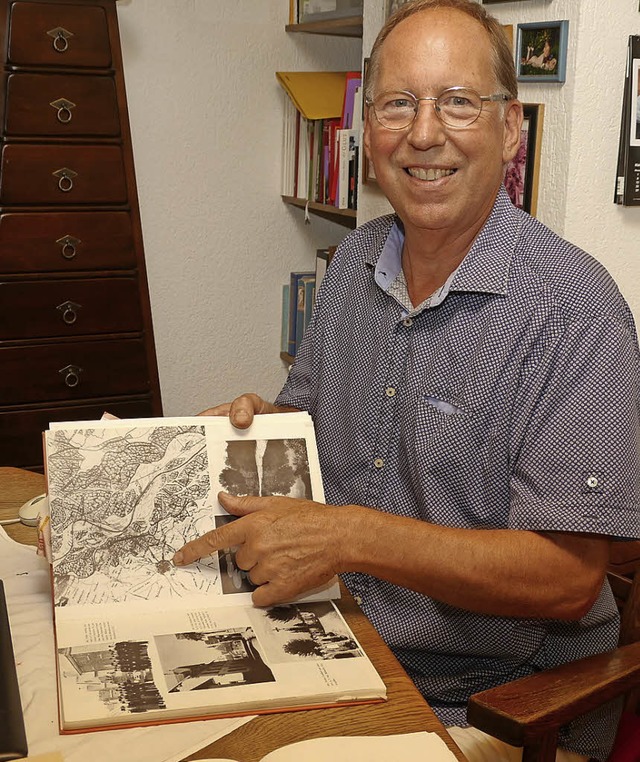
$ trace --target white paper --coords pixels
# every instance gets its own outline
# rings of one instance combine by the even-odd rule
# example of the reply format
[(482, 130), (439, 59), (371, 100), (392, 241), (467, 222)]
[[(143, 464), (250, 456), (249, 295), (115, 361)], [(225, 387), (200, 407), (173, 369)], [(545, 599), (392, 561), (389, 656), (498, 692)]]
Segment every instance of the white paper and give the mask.
[(65, 762), (162, 762), (176, 762), (201, 749), (252, 719), (248, 717), (119, 730), (112, 730), (69, 736), (59, 736), (58, 729), (50, 576), (49, 566), (43, 558), (36, 555), (35, 548), (14, 542), (0, 527), (0, 577), (4, 583), (30, 756), (58, 751), (63, 754)]
[[(317, 738), (286, 745), (264, 756), (261, 762), (346, 762), (388, 762), (392, 760), (430, 762), (455, 762), (455, 756), (437, 734), (428, 732), (413, 733), (382, 736), (341, 736)], [(218, 758), (201, 760), (200, 762), (242, 762)]]

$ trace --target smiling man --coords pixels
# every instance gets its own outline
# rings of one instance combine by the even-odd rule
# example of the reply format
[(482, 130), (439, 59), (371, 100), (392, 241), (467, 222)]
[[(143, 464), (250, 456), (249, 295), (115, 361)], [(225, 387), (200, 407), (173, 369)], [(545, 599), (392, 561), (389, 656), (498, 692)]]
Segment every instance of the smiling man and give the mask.
[[(257, 586), (253, 602), (267, 606), (291, 598), (339, 573), (432, 707), (448, 726), (463, 726), (470, 694), (617, 644), (617, 610), (605, 576), (610, 537), (638, 537), (640, 526), (640, 365), (635, 327), (629, 309), (606, 271), (592, 258), (513, 206), (502, 185), (505, 165), (517, 153), (522, 117), (511, 51), (500, 26), (480, 4), (466, 0), (416, 0), (401, 7), (385, 24), (372, 50), (366, 93), (365, 148), (395, 213), (356, 228), (340, 246), (319, 291), (313, 318), (285, 386), (274, 405), (251, 393), (204, 413), (230, 416), (235, 426), (247, 428), (254, 415), (298, 409), (310, 411), (315, 423), (327, 505), (284, 498), (219, 496), (223, 506), (240, 519), (189, 544), (176, 555), (175, 563), (187, 563), (218, 548), (237, 546), (236, 561)], [(620, 709), (611, 705), (562, 730), (560, 760), (606, 759)], [(520, 759), (520, 753), (468, 728), (451, 730), (471, 762)]]

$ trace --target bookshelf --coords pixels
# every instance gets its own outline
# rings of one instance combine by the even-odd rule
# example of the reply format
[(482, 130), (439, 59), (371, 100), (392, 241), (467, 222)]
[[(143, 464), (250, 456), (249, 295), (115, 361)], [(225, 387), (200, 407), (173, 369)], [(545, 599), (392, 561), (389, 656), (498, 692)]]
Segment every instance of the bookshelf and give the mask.
[(356, 224), (357, 211), (354, 209), (340, 209), (334, 206), (320, 203), (290, 196), (282, 196), (283, 202), (290, 205), (303, 209), (308, 208), (308, 210), (338, 224), (351, 228), (355, 228)]
[[(291, 23), (285, 26), (285, 32), (319, 35), (327, 35), (358, 39), (362, 40), (363, 32), (363, 15), (329, 20), (300, 23)], [(319, 216), (345, 228), (352, 229), (357, 226), (357, 211), (353, 208), (339, 208), (334, 205), (283, 194), (281, 198), (284, 203), (302, 210), (306, 213)], [(289, 338), (291, 342), (291, 316), (292, 304), (290, 301), (288, 313), (283, 304), (283, 338), (286, 333), (287, 314), (289, 322)], [(294, 356), (281, 349), (280, 358), (285, 364), (290, 366), (295, 360)], [(319, 92), (312, 88), (302, 92)], [(290, 189), (285, 186), (282, 190), (286, 192)], [(297, 308), (300, 310), (300, 301)], [(304, 300), (308, 299), (307, 293)], [(296, 332), (300, 331), (299, 325)], [(286, 348), (286, 343), (281, 346)], [(290, 299), (296, 298), (290, 295)], [(305, 313), (305, 323), (307, 318)]]
[[(293, 23), (285, 25), (285, 31), (289, 33), (296, 33), (328, 35), (362, 39), (363, 29), (363, 15), (303, 23)], [(355, 209), (341, 209), (329, 204), (324, 204), (302, 198), (297, 198), (292, 196), (282, 195), (283, 202), (290, 205), (307, 210), (312, 213), (349, 228), (355, 228), (357, 213)]]

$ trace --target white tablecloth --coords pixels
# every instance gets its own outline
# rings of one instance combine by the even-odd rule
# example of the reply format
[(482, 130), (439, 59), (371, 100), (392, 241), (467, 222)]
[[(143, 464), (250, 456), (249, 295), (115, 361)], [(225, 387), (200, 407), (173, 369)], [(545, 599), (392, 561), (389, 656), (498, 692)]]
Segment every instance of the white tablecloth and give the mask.
[(60, 751), (67, 762), (177, 762), (249, 721), (252, 717), (192, 722), (143, 728), (131, 728), (63, 736), (58, 733), (53, 631), (49, 566), (45, 559), (36, 555), (34, 548), (14, 542), (0, 526), (0, 577), (4, 584), (30, 755)]

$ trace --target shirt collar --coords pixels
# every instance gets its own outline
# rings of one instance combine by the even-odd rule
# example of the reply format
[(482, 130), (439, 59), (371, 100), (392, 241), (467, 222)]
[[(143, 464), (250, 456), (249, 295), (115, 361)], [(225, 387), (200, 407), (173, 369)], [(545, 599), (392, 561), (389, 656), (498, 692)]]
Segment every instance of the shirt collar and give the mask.
[[(450, 291), (472, 291), (506, 295), (507, 291), (509, 270), (517, 242), (521, 217), (511, 202), (505, 189), (502, 185), (497, 195), (491, 214), (473, 243), (471, 248), (456, 271), (450, 286)], [(401, 222), (397, 216), (391, 216), (388, 235), (377, 260), (375, 254), (367, 258), (368, 262), (375, 266), (375, 282), (386, 292), (400, 271), (402, 248), (404, 241), (404, 230)]]

